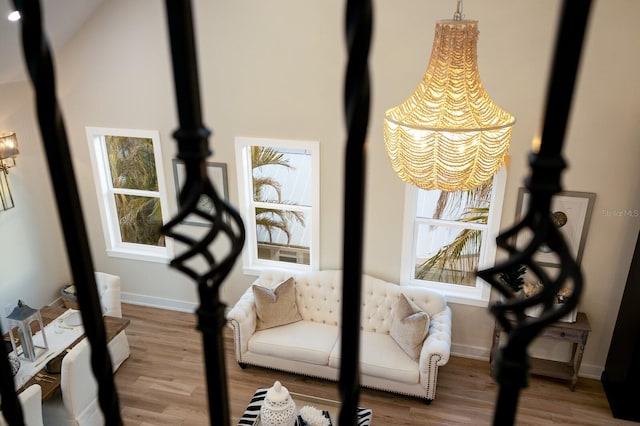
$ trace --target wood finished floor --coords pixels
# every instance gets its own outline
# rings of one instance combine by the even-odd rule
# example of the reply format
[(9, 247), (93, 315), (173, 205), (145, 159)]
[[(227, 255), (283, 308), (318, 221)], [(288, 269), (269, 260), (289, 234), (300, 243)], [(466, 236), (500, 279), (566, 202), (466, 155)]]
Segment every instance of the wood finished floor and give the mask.
[[(131, 320), (127, 333), (131, 349), (131, 356), (121, 367), (115, 375), (122, 413), (125, 425), (207, 425), (206, 393), (200, 334), (195, 328), (195, 315), (133, 305), (123, 304), (123, 316)], [(361, 390), (360, 405), (374, 409), (372, 424), (380, 426), (389, 425), (491, 425), (497, 388), (490, 376), (488, 362), (451, 356), (449, 363), (440, 369), (436, 399), (428, 406), (417, 399), (366, 389)], [(614, 419), (599, 381), (580, 378), (575, 392), (571, 392), (564, 382), (543, 378), (531, 377), (529, 386), (521, 395), (517, 421), (517, 425), (634, 425), (635, 423)], [(241, 370), (234, 359), (230, 329), (225, 327), (225, 341), (227, 370), (232, 425), (236, 424), (257, 387), (267, 387), (279, 379), (290, 391), (339, 400), (336, 383), (253, 367)]]

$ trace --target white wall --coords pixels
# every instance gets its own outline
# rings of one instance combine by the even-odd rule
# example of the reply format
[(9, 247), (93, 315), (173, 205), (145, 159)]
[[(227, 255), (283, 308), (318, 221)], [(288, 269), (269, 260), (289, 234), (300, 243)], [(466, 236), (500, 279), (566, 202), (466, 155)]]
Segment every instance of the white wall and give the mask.
[(0, 212), (0, 267), (2, 271), (0, 282), (0, 314), (4, 331), (6, 331), (5, 305), (15, 306), (20, 299), (33, 308), (38, 308), (50, 302), (58, 296), (60, 288), (71, 279), (53, 194), (49, 180), (48, 166), (42, 152), (40, 133), (35, 122), (35, 113), (33, 105), (31, 88), (24, 82), (0, 86), (0, 129), (15, 131), (18, 139), (20, 154), (17, 159), (17, 166), (10, 169), (8, 176), (16, 208)]
[[(345, 135), (342, 103), (345, 60), (343, 1), (316, 2), (243, 0), (231, 2), (196, 0), (195, 7), (204, 121), (214, 131), (212, 160), (228, 163), (230, 201), (237, 203), (233, 140), (236, 135), (321, 141), (321, 268), (341, 268), (343, 158)], [(598, 193), (583, 260), (586, 288), (579, 308), (588, 314), (592, 328), (583, 363), (585, 373), (596, 377), (603, 366), (640, 223), (640, 218), (605, 216), (602, 211), (639, 209), (637, 161), (640, 157), (638, 83), (632, 72), (640, 66), (637, 44), (640, 32), (633, 19), (640, 11), (640, 3), (633, 0), (595, 2), (565, 148), (571, 168), (563, 175), (564, 189)], [(188, 308), (198, 300), (192, 282), (165, 265), (108, 258), (105, 253), (84, 131), (85, 126), (155, 129), (160, 130), (168, 187), (174, 189), (170, 160), (176, 151), (170, 134), (177, 127), (164, 9), (159, 1), (107, 0), (82, 30), (57, 55), (59, 93), (64, 110), (96, 267), (122, 276), (123, 290), (136, 300)], [(456, 2), (429, 2), (413, 0), (374, 1), (374, 38), (371, 57), (372, 97), (368, 152), (364, 268), (368, 273), (397, 283), (399, 275), (403, 210), (404, 200), (404, 184), (392, 173), (382, 142), (383, 111), (403, 101), (416, 86), (428, 63), (436, 19), (450, 18)], [(503, 209), (502, 229), (513, 223), (517, 193), (527, 172), (526, 157), (542, 111), (560, 1), (552, 0), (528, 1), (488, 0), (464, 3), (467, 18), (480, 20), (479, 63), (483, 83), (496, 102), (517, 117), (511, 148), (512, 158)], [(459, 353), (487, 357), (494, 322), (485, 309), (454, 304), (453, 350)], [(232, 305), (254, 278), (243, 275), (238, 264), (223, 287), (223, 298)], [(24, 262), (11, 281), (27, 281), (32, 269)], [(565, 349), (551, 343), (536, 349), (546, 355), (557, 356)], [(42, 173), (40, 168), (23, 166), (19, 172), (28, 175)], [(7, 213), (0, 213), (0, 229), (6, 229)], [(28, 218), (19, 217), (23, 228), (34, 226)], [(48, 263), (61, 263), (52, 249)], [(7, 264), (19, 262), (9, 250)], [(171, 212), (177, 209), (171, 193)], [(2, 98), (10, 88), (0, 87)], [(4, 123), (15, 130), (13, 119)]]

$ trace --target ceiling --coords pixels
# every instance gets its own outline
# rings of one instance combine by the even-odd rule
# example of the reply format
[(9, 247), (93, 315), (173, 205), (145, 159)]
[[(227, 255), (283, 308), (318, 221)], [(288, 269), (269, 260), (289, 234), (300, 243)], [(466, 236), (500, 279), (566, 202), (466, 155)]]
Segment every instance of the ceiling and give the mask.
[[(54, 52), (60, 49), (82, 26), (104, 0), (40, 0), (45, 26), (45, 33)], [(20, 22), (10, 22), (7, 18), (8, 14), (14, 9), (12, 0), (0, 0), (0, 84), (25, 80), (27, 76), (22, 53), (20, 31)]]

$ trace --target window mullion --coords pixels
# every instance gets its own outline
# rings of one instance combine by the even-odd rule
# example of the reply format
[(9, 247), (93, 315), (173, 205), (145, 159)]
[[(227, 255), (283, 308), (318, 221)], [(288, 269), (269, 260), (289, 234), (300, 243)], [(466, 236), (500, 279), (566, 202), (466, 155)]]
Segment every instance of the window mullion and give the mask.
[(304, 206), (292, 204), (285, 204), (265, 202), (261, 202), (253, 201), (252, 205), (257, 208), (261, 208), (273, 210), (298, 211), (304, 212), (308, 212), (312, 211), (312, 207), (308, 206)]
[(424, 219), (416, 218), (415, 222), (416, 225), (421, 224), (438, 226), (442, 226), (461, 229), (465, 229), (484, 230), (488, 228), (488, 225), (483, 223), (471, 222), (451, 221), (435, 219)]
[(135, 196), (155, 198), (160, 198), (160, 193), (157, 191), (142, 190), (127, 188), (113, 188), (111, 193), (117, 194), (130, 195)]

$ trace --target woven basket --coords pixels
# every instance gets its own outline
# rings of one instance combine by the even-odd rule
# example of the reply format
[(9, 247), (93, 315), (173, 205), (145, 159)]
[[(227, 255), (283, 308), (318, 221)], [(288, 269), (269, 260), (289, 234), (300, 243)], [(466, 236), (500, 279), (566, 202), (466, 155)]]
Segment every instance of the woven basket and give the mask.
[(76, 296), (72, 294), (66, 293), (65, 290), (66, 289), (72, 285), (73, 284), (68, 284), (63, 287), (60, 292), (62, 297), (63, 302), (65, 307), (69, 309), (78, 309), (79, 307)]

